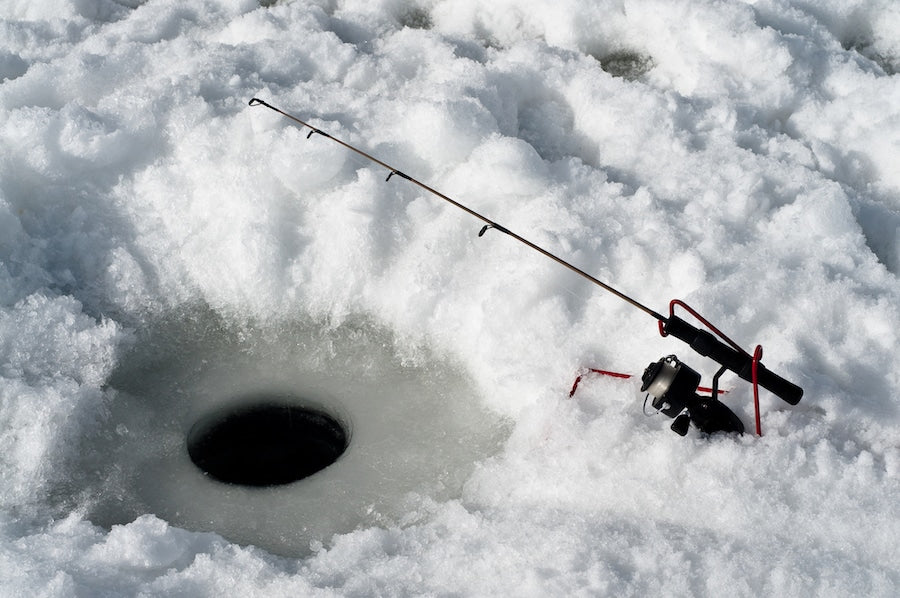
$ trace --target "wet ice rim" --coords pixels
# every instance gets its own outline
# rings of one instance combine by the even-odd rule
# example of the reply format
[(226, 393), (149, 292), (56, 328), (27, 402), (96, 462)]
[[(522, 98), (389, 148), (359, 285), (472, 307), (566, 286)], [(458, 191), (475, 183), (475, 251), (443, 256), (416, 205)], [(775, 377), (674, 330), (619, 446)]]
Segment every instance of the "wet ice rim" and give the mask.
[[(236, 543), (256, 545), (278, 554), (297, 556), (307, 553), (311, 542), (328, 541), (332, 535), (371, 525), (413, 524), (409, 508), (424, 497), (442, 501), (457, 496), (478, 461), (498, 451), (509, 434), (509, 423), (484, 408), (464, 372), (426, 348), (400, 344), (390, 331), (360, 317), (335, 326), (309, 319), (272, 323), (248, 323), (222, 317), (206, 307), (157, 320), (138, 330), (133, 349), (122, 357), (108, 384), (115, 394), (104, 429), (83, 439), (80, 461), (71, 476), (70, 496), (78, 496), (91, 521), (105, 527), (128, 522), (148, 512), (186, 529), (217, 532)], [(297, 481), (274, 484), (228, 484), (198, 469), (187, 451), (191, 430), (210, 425), (224, 414), (244, 412), (262, 406), (321, 414), (338, 423), (348, 436), (346, 450), (335, 462)]]

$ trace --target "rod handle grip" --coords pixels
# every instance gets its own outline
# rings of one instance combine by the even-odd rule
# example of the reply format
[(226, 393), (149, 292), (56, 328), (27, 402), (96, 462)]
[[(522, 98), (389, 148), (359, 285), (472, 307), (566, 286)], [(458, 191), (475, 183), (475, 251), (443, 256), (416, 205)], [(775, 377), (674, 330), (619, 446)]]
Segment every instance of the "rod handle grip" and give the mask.
[[(708, 331), (697, 328), (675, 315), (671, 315), (664, 322), (664, 332), (685, 342), (699, 354), (708, 357), (735, 373), (743, 379), (752, 382), (752, 356), (736, 349), (725, 343)], [(803, 389), (799, 386), (776, 374), (760, 363), (757, 366), (757, 383), (791, 405), (795, 405), (802, 399)]]

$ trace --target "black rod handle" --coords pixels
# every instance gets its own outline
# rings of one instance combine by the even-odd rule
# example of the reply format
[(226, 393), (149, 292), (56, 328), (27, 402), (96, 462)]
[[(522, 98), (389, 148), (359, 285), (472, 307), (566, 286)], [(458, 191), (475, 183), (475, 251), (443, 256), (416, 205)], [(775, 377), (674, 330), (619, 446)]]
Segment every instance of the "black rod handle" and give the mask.
[[(710, 332), (695, 327), (675, 315), (671, 315), (664, 321), (664, 329), (666, 333), (686, 342), (690, 347), (701, 355), (709, 357), (737, 374), (743, 379), (752, 382), (752, 356), (736, 349), (723, 342)], [(760, 385), (791, 405), (795, 405), (801, 400), (803, 393), (802, 388), (767, 369), (760, 362), (757, 366), (757, 380)]]

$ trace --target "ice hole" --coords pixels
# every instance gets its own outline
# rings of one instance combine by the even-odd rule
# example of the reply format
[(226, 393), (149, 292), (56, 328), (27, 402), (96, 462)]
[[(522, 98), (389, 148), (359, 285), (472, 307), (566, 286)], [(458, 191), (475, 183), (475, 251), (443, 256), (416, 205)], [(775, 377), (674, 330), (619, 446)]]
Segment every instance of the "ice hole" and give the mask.
[(263, 398), (246, 401), (241, 408), (220, 410), (200, 419), (188, 432), (187, 449), (192, 462), (206, 474), (221, 482), (249, 486), (274, 486), (292, 483), (315, 474), (337, 461), (348, 446), (348, 433), (335, 418), (320, 410), (300, 405), (288, 405), (269, 402)]
[(498, 452), (508, 435), (507, 422), (481, 406), (478, 393), (463, 370), (426, 347), (400, 343), (393, 332), (359, 316), (337, 325), (308, 318), (256, 322), (224, 316), (201, 305), (138, 323), (132, 343), (109, 378), (109, 410), (100, 425), (86, 432), (64, 479), (47, 493), (61, 517), (77, 508), (87, 513), (91, 523), (108, 528), (129, 523), (147, 512), (184, 529), (215, 532), (242, 545), (251, 544), (284, 556), (308, 555), (311, 541), (321, 542), (364, 526), (412, 525), (410, 501), (455, 499), (479, 460)]

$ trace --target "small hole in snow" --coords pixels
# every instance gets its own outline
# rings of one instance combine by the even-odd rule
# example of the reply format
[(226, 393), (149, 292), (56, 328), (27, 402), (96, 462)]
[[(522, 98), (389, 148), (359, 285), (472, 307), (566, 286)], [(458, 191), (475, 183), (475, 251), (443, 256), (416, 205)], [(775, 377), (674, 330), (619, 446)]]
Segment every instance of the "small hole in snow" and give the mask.
[(627, 80), (632, 81), (639, 79), (651, 70), (654, 65), (653, 59), (649, 56), (630, 51), (618, 51), (602, 56), (595, 56), (600, 62), (601, 69), (613, 76), (623, 78)]
[(429, 13), (422, 9), (417, 7), (413, 7), (400, 16), (399, 21), (401, 26), (408, 27), (412, 29), (430, 29), (433, 27), (433, 23)]

